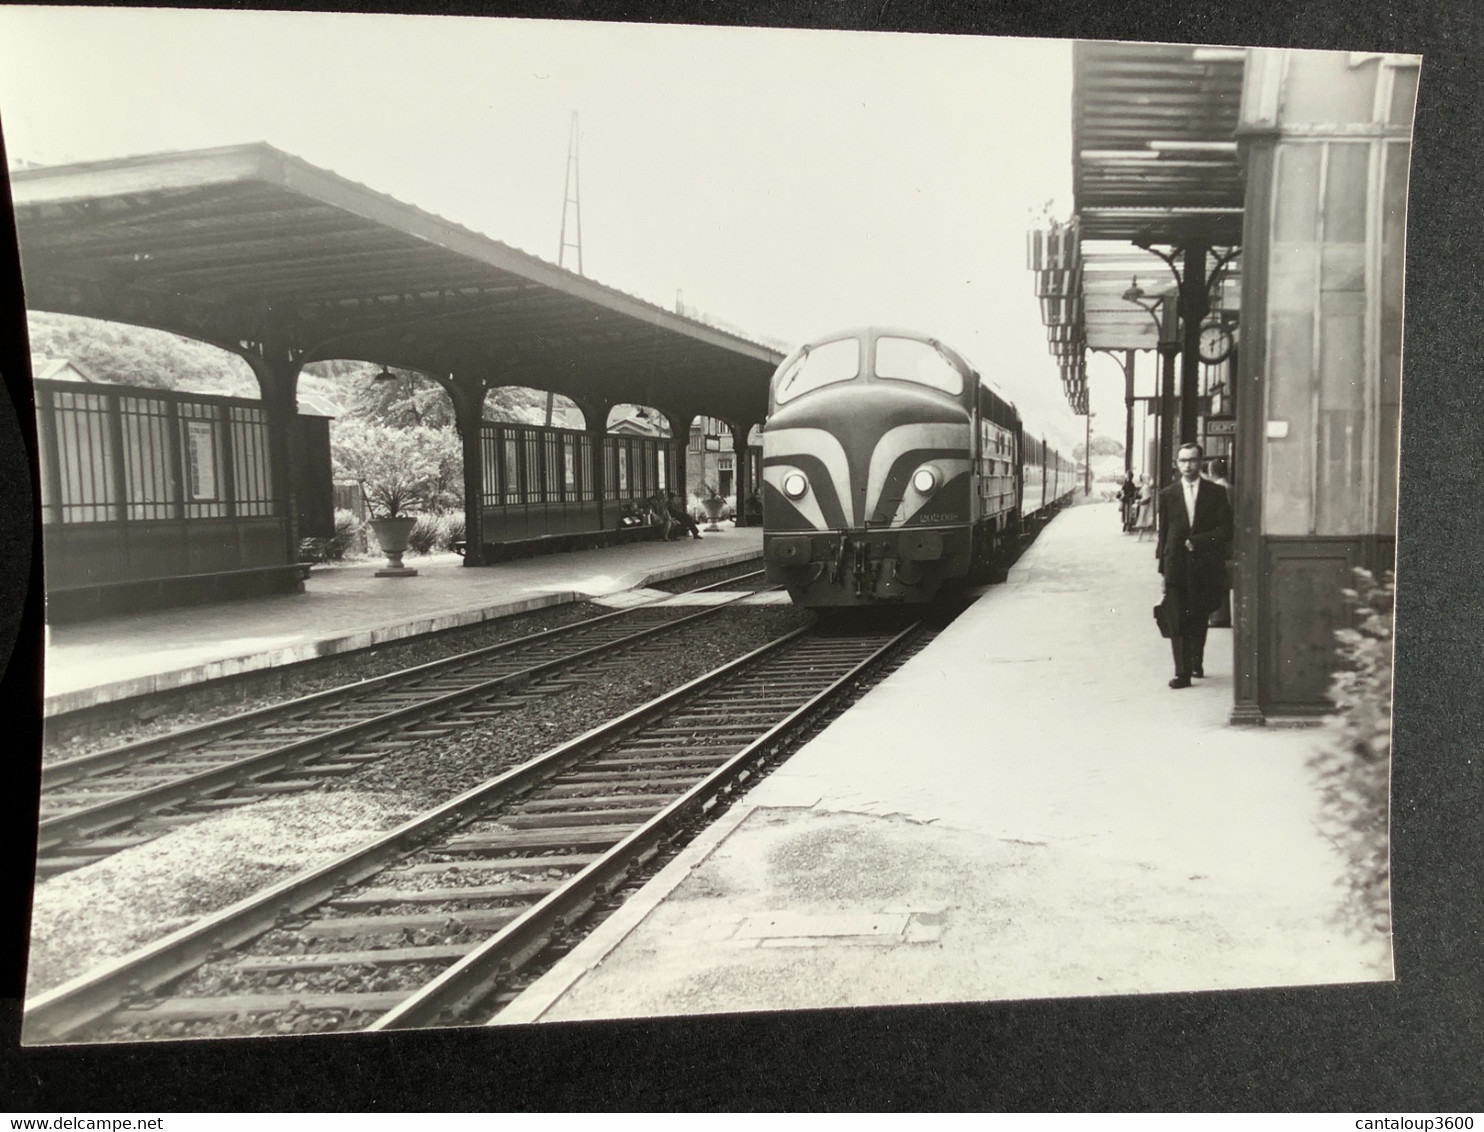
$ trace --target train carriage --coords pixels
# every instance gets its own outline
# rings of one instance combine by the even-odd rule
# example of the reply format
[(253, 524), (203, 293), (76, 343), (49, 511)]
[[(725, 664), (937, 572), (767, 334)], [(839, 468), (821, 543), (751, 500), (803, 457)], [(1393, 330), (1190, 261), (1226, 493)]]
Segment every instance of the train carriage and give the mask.
[(1076, 472), (1074, 463), (1044, 441), (1028, 432), (1023, 437), (1024, 490), (1022, 496), (1022, 519), (1027, 522), (1047, 519), (1070, 496), (1075, 487)]
[(947, 579), (986, 576), (989, 564), (1030, 514), (1045, 514), (1062, 499), (1065, 461), (1041, 440), (1027, 437), (1015, 406), (955, 351), (935, 339), (911, 331), (871, 327), (834, 334), (803, 346), (783, 361), (770, 384), (769, 413), (763, 432), (764, 553), (769, 579), (784, 585), (797, 605), (840, 606), (931, 601)]

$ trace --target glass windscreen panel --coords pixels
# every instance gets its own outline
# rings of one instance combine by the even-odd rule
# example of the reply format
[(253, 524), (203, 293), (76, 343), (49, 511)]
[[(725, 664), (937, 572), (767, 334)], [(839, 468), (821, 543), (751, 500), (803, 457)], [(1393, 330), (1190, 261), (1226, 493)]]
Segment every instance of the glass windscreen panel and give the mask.
[(877, 377), (911, 382), (932, 388), (952, 396), (961, 396), (964, 386), (963, 374), (942, 352), (930, 344), (919, 340), (888, 336), (881, 336), (876, 341), (876, 355), (875, 370)]
[(860, 374), (859, 340), (852, 337), (815, 346), (799, 356), (788, 368), (778, 375), (775, 383), (774, 402), (781, 405), (803, 394), (828, 385), (852, 380)]

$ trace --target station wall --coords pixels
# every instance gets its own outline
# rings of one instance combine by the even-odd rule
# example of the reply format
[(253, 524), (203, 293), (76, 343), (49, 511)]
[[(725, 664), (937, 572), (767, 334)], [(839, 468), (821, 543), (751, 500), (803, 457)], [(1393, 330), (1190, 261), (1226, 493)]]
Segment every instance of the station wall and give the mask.
[(1249, 63), (1239, 135), (1248, 153), (1243, 285), (1243, 345), (1238, 374), (1237, 466), (1244, 482), (1261, 486), (1238, 496), (1239, 627), (1237, 716), (1244, 711), (1269, 715), (1323, 711), (1334, 660), (1334, 631), (1348, 624), (1342, 590), (1353, 583), (1353, 568), (1388, 571), (1394, 561), (1405, 221), (1417, 58), (1372, 54), (1255, 50)]
[[(274, 465), (266, 412), (259, 402), (157, 389), (60, 381), (36, 382), (44, 565), (50, 619), (66, 620), (225, 597), (298, 589), (301, 583), (290, 541), (289, 496)], [(333, 522), (327, 418), (298, 417), (296, 518), (317, 527)]]

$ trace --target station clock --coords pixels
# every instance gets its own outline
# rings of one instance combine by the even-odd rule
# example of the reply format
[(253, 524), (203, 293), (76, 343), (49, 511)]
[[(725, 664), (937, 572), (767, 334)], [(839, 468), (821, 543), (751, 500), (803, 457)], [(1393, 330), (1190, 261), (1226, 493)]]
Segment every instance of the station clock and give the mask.
[(1201, 325), (1198, 342), (1198, 353), (1202, 361), (1210, 365), (1221, 363), (1229, 358), (1235, 346), (1235, 339), (1220, 313), (1214, 313)]

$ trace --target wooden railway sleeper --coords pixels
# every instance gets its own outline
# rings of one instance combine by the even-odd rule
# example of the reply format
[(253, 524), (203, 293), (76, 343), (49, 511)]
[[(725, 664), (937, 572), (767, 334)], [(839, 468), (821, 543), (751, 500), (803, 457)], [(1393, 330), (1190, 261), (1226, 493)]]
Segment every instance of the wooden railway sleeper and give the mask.
[[(708, 812), (733, 791), (732, 780), (748, 766), (741, 759), (770, 758), (776, 753), (780, 736), (794, 730), (808, 717), (798, 714), (769, 728), (752, 746), (752, 756), (743, 751), (731, 758), (687, 794), (671, 804), (573, 879), (581, 888), (559, 890), (477, 948), (394, 1011), (371, 1025), (372, 1030), (404, 1028), (427, 1020), (429, 1010), (446, 1019), (445, 1007), (451, 1002), (465, 1009), (491, 992), (517, 966), (508, 960), (511, 954), (532, 955), (532, 937), (558, 936), (591, 905), (593, 888), (608, 892), (615, 883), (614, 873), (627, 874), (630, 867), (618, 854), (634, 851), (650, 851), (675, 836), (681, 816), (686, 813), (687, 799), (696, 798), (695, 811)], [(840, 695), (846, 673), (838, 673), (825, 690), (817, 694), (805, 708)], [(879, 648), (901, 644), (901, 634)], [(852, 673), (863, 666), (850, 666)]]
[[(108, 970), (89, 973), (26, 1004), (27, 1029), (52, 1040), (116, 1007), (115, 975), (133, 978), (146, 971), (151, 985), (162, 986), (200, 963), (202, 940), (238, 946), (266, 931), (260, 908), (267, 906), (273, 919), (296, 925), (304, 919), (304, 913), (327, 899), (326, 883), (367, 878), (421, 845), (441, 855), (455, 848), (442, 829), (466, 826), (493, 797), (508, 797), (512, 786), (528, 787), (571, 764), (591, 743), (597, 732), (554, 748), (544, 759), (525, 764), (370, 842), (357, 851), (279, 884), (260, 897), (240, 903), (108, 966)], [(491, 850), (529, 853), (532, 846), (547, 845), (568, 856), (574, 844), (609, 846), (632, 839), (639, 827), (632, 825), (607, 826), (587, 826), (583, 835), (569, 828), (557, 834), (516, 833), (478, 838), (486, 855)], [(682, 701), (694, 688), (728, 678), (729, 674), (799, 637), (798, 631), (634, 710), (606, 729), (617, 732)], [(557, 925), (569, 923), (591, 905), (591, 895), (575, 893), (555, 909)], [(516, 950), (524, 951), (532, 936), (511, 941)], [(533, 935), (545, 936), (548, 923), (534, 924)], [(581, 868), (578, 877), (599, 867), (600, 860)], [(611, 810), (603, 815), (611, 822), (617, 814)]]
[[(59, 760), (43, 767), (43, 787), (50, 787), (84, 774), (105, 772), (116, 766), (149, 758), (158, 753), (196, 749), (209, 743), (218, 747), (225, 743), (262, 741), (256, 732), (249, 741), (241, 738), (245, 729), (254, 729), (267, 719), (317, 723), (331, 713), (359, 705), (384, 703), (390, 689), (438, 669), (446, 670), (455, 665), (472, 666), (481, 655), (547, 645), (556, 637), (588, 633), (598, 625), (633, 617), (632, 611), (619, 611), (519, 639), (490, 646), (475, 652), (313, 694), (287, 703), (260, 708), (219, 721), (214, 721), (83, 756)], [(574, 659), (593, 649), (602, 650), (621, 640), (674, 627), (726, 607), (720, 606), (658, 621), (636, 634), (612, 635), (618, 624), (607, 624), (598, 644), (571, 654)], [(646, 618), (634, 622), (643, 625)]]

